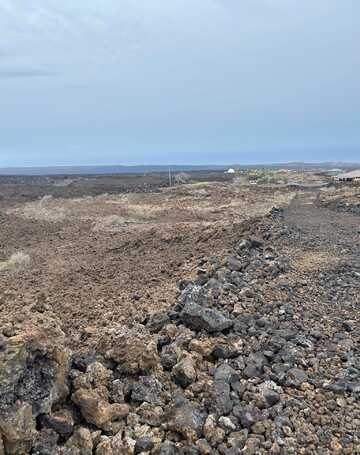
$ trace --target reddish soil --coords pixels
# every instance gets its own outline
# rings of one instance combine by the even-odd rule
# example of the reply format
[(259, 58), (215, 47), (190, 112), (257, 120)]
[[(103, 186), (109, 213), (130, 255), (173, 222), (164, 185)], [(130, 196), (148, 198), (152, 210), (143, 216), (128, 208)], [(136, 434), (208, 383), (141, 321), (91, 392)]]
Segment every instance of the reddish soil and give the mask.
[(13, 252), (23, 251), (31, 257), (30, 268), (0, 274), (0, 297), (2, 304), (2, 323), (11, 314), (17, 314), (20, 321), (24, 307), (33, 305), (37, 301), (44, 302), (44, 312), (53, 312), (60, 318), (71, 348), (85, 348), (94, 342), (103, 327), (116, 323), (140, 320), (147, 314), (163, 308), (173, 303), (176, 292), (176, 285), (179, 280), (193, 275), (202, 256), (223, 255), (231, 245), (241, 222), (254, 216), (266, 213), (272, 206), (287, 203), (291, 193), (239, 187), (223, 183), (187, 185), (151, 194), (137, 194), (74, 199), (48, 199), (27, 203), (17, 200), (3, 201), (0, 216), (0, 260), (5, 261)]

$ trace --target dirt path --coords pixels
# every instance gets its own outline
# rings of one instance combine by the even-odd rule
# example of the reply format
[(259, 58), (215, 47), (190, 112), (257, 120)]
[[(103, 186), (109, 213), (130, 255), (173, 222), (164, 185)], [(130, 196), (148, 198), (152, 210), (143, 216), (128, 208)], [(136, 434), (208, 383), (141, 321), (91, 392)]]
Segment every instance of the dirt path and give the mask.
[(335, 254), (342, 259), (359, 259), (360, 243), (360, 238), (359, 234), (360, 226), (360, 216), (347, 213), (333, 211), (325, 208), (319, 207), (316, 203), (317, 197), (317, 193), (305, 193), (294, 198), (289, 207), (286, 211), (284, 221), (289, 227), (296, 227), (299, 232), (298, 242), (297, 243), (306, 249), (313, 248), (317, 251)]
[(295, 295), (291, 298), (299, 301), (299, 309), (303, 314), (309, 326), (321, 323), (330, 335), (342, 330), (343, 322), (348, 320), (355, 321), (358, 328), (360, 321), (359, 309), (360, 305), (360, 216), (348, 213), (340, 213), (318, 206), (316, 202), (316, 193), (310, 193), (294, 199), (285, 213), (283, 221), (289, 232), (289, 236), (284, 238), (281, 247), (284, 254), (289, 257), (293, 270), (287, 275), (295, 290)]

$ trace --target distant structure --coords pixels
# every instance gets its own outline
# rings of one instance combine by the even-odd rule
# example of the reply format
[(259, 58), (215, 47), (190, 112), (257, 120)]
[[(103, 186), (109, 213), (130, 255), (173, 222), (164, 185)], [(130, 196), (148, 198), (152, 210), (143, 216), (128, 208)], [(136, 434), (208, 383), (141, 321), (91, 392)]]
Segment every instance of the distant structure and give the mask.
[(333, 168), (335, 169), (331, 169), (326, 172), (325, 175), (335, 177), (340, 174), (343, 173), (343, 170), (339, 168)]
[(230, 174), (235, 174), (236, 173), (235, 169), (231, 168), (230, 168), (226, 171), (225, 172), (225, 173)]
[(344, 182), (348, 182), (359, 181), (360, 183), (360, 170), (356, 170), (349, 172), (340, 174), (335, 176), (335, 180), (337, 181)]
[(189, 183), (190, 179), (191, 179), (190, 175), (184, 172), (179, 172), (181, 173), (176, 174), (174, 178), (175, 183), (178, 184), (184, 184)]

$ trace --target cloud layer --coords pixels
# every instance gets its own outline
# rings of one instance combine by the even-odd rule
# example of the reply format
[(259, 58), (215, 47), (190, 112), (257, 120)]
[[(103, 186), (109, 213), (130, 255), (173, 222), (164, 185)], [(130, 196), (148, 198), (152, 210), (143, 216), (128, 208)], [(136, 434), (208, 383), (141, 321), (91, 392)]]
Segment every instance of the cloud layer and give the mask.
[(357, 49), (360, 38), (360, 3), (353, 0), (302, 0), (174, 0), (167, 2), (160, 0), (78, 0), (39, 0), (31, 5), (25, 0), (0, 0), (0, 106), (0, 165), (16, 164), (174, 162), (269, 161), (281, 159), (333, 158), (344, 149), (351, 160), (360, 143), (360, 97), (358, 87), (360, 76), (360, 54)]

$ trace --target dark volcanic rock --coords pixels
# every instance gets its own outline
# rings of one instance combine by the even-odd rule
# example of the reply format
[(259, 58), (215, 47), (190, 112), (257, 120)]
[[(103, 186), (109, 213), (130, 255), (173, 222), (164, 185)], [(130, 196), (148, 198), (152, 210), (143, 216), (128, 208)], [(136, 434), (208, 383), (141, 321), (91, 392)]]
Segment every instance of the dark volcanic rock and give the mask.
[(153, 441), (149, 438), (147, 437), (143, 437), (138, 439), (137, 438), (135, 446), (134, 451), (136, 455), (142, 452), (147, 452), (151, 450), (154, 446), (154, 445)]
[(217, 381), (222, 381), (228, 383), (229, 383), (235, 380), (239, 377), (238, 373), (228, 364), (227, 363), (223, 363), (223, 364), (218, 366), (215, 371), (214, 374), (214, 380)]
[(263, 373), (264, 367), (264, 366), (268, 364), (268, 362), (265, 356), (261, 352), (258, 352), (250, 354), (246, 362), (246, 367), (243, 372), (244, 376), (248, 378), (259, 377), (261, 377)]
[(247, 428), (247, 429), (251, 428), (254, 424), (263, 420), (263, 416), (260, 410), (256, 408), (249, 407), (243, 408), (239, 406), (237, 406), (234, 410), (233, 412), (236, 417), (240, 420), (242, 427)]
[(170, 323), (170, 319), (168, 315), (165, 313), (155, 313), (153, 314), (152, 314), (147, 324), (147, 327), (151, 333), (158, 332), (166, 325)]
[(0, 439), (4, 444), (6, 454), (28, 453), (36, 436), (36, 418), (41, 414), (49, 414), (53, 405), (66, 397), (68, 393), (68, 384), (67, 379), (69, 371), (69, 364), (68, 355), (62, 344), (64, 340), (63, 335), (53, 321), (49, 321), (49, 325), (47, 331), (32, 327), (17, 336), (8, 338), (6, 342), (6, 348), (0, 352)]
[(196, 446), (192, 445), (188, 445), (183, 447), (179, 449), (179, 455), (199, 455), (199, 450)]
[(303, 383), (308, 381), (308, 375), (302, 370), (298, 368), (292, 368), (287, 372), (286, 381), (286, 385), (296, 387), (298, 387)]
[(194, 363), (191, 357), (187, 356), (177, 364), (174, 367), (172, 371), (172, 375), (174, 382), (184, 388), (188, 386), (196, 380), (196, 372)]
[(211, 400), (209, 406), (213, 411), (215, 413), (220, 416), (229, 414), (233, 408), (233, 404), (230, 393), (231, 389), (230, 390), (230, 385), (228, 382), (221, 380), (215, 380), (212, 387), (211, 392)]
[(124, 403), (125, 401), (125, 386), (124, 384), (121, 380), (117, 379), (110, 384), (109, 391), (109, 396), (111, 401), (115, 403)]
[(58, 411), (53, 413), (49, 415), (43, 415), (39, 416), (39, 420), (42, 426), (52, 429), (57, 433), (61, 435), (68, 435), (72, 433), (74, 428), (74, 421), (73, 417), (70, 412), (65, 410), (63, 411)]
[(166, 441), (160, 445), (160, 448), (159, 455), (179, 455), (179, 452), (174, 443), (173, 443), (169, 441)]
[(190, 442), (195, 441), (201, 437), (206, 416), (206, 414), (193, 404), (185, 400), (182, 400), (169, 411), (167, 423), (169, 429), (181, 434), (184, 438)]
[(243, 267), (243, 264), (236, 258), (232, 256), (227, 259), (227, 263), (228, 267), (231, 271), (241, 271)]
[(163, 389), (162, 385), (155, 377), (149, 376), (142, 376), (132, 387), (131, 399), (136, 402), (140, 403), (145, 402), (155, 405), (162, 405), (163, 403), (162, 397)]
[(165, 370), (170, 370), (176, 365), (177, 361), (177, 354), (175, 350), (172, 346), (165, 346), (162, 351), (160, 357), (161, 364)]
[(180, 316), (183, 323), (188, 327), (194, 330), (205, 330), (210, 333), (216, 332), (220, 332), (231, 328), (233, 324), (231, 320), (227, 318), (221, 313), (219, 311), (206, 307), (204, 308), (196, 304), (188, 303), (184, 308)]
[(196, 304), (202, 306), (207, 306), (207, 292), (205, 288), (201, 286), (190, 283), (185, 288), (181, 293), (179, 299), (179, 303), (180, 307), (184, 307), (186, 305), (190, 303)]
[(236, 358), (239, 354), (240, 353), (239, 349), (235, 346), (229, 343), (221, 342), (222, 343), (217, 343), (214, 348), (212, 354), (215, 358), (220, 359), (225, 359)]

